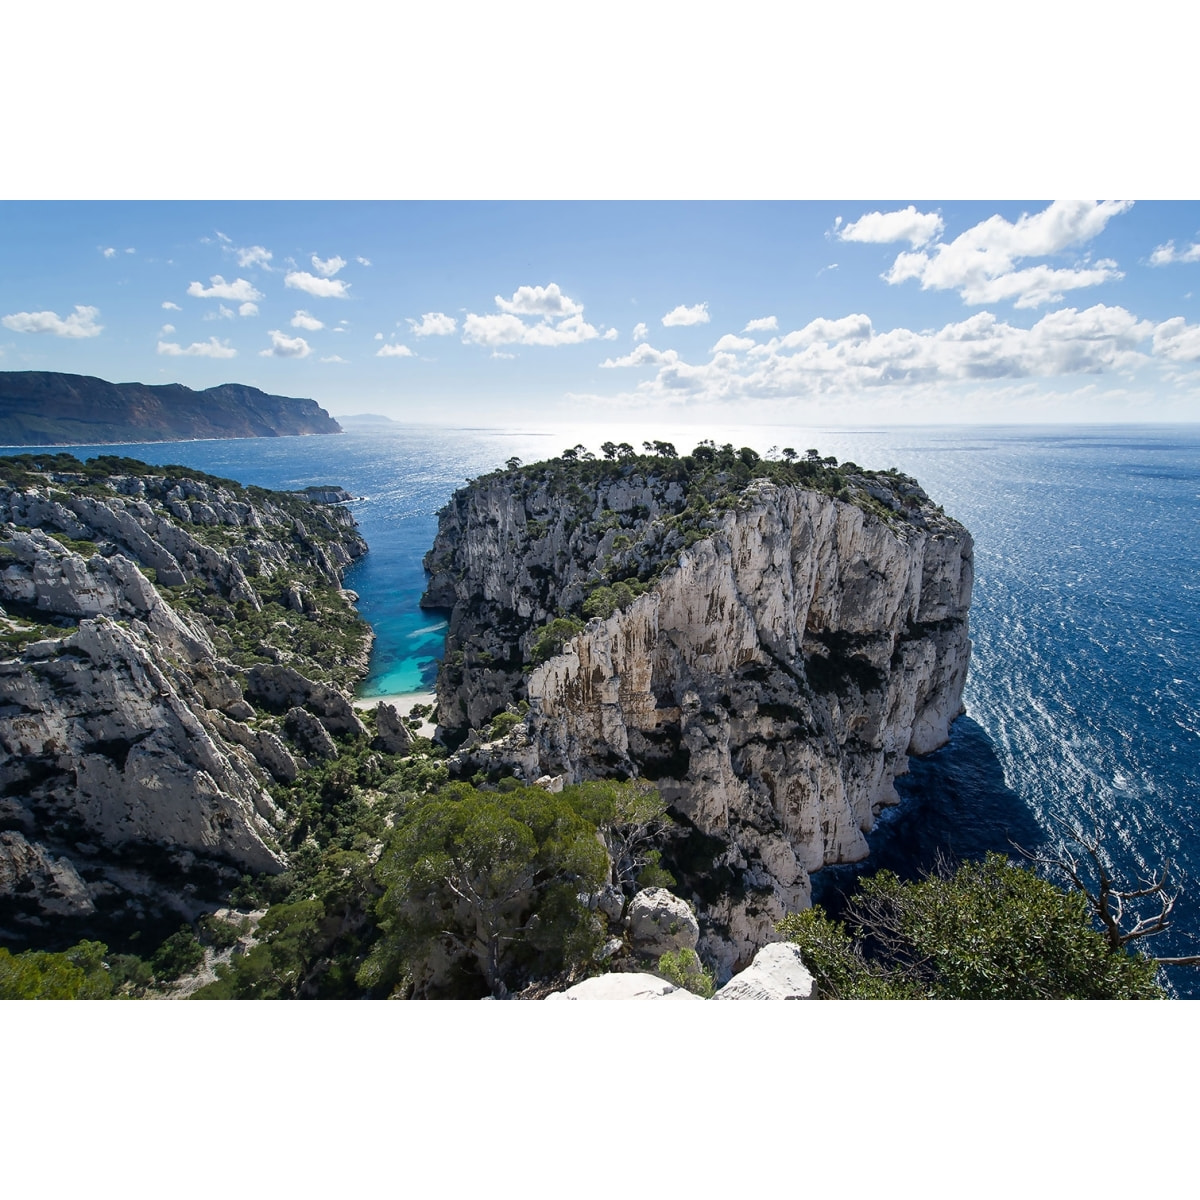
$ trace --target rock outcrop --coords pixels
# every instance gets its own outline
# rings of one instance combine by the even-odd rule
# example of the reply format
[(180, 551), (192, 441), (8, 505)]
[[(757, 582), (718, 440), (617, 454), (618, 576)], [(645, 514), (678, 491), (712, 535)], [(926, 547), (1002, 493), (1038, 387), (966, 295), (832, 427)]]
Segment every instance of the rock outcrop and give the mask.
[(701, 997), (649, 973), (629, 972), (625, 973), (609, 973), (593, 977), (560, 992), (551, 993), (545, 999), (570, 1001), (593, 1000), (609, 1001), (618, 1000), (648, 1000), (652, 999), (697, 1000)]
[(632, 951), (637, 955), (657, 958), (664, 953), (682, 949), (695, 950), (699, 936), (699, 928), (696, 918), (687, 903), (664, 888), (657, 887), (640, 890), (633, 898), (627, 910)]
[[(307, 676), (357, 678), (369, 649), (369, 632), (339, 593), (340, 573), (366, 549), (348, 512), (204, 477), (165, 476), (125, 460), (113, 475), (53, 455), (54, 471), (31, 458), (0, 461), (0, 727), (0, 924), (33, 926), (43, 919), (168, 908), (191, 914), (198, 888), (248, 872), (278, 872), (287, 862), (276, 839), (279, 814), (266, 786), (296, 778), (299, 758), (332, 745), (329, 734), (363, 730), (339, 687)], [(314, 613), (291, 614), (283, 600), (298, 576), (320, 600)], [(278, 697), (304, 716), (304, 736), (285, 746), (288, 725), (267, 702)]]
[(803, 962), (798, 946), (783, 942), (769, 944), (758, 951), (749, 967), (735, 976), (711, 997), (715, 1000), (796, 1000), (813, 998), (815, 980)]
[[(436, 543), (425, 561), (432, 575), (424, 604), (451, 610), (446, 657), (437, 685), (443, 738), (463, 744), (463, 771), (504, 764), (528, 780), (561, 773), (569, 782), (608, 775), (654, 780), (684, 832), (662, 855), (700, 914), (699, 952), (725, 980), (774, 937), (775, 921), (810, 902), (810, 873), (828, 864), (860, 860), (869, 852), (865, 838), (881, 808), (898, 800), (892, 783), (913, 755), (942, 746), (961, 705), (969, 655), (967, 616), (973, 576), (972, 540), (907, 476), (817, 465), (812, 472), (824, 491), (786, 482), (791, 468), (740, 483), (733, 472), (705, 476), (706, 494), (687, 473), (691, 461), (591, 464), (577, 471), (553, 465), (494, 474), (458, 492), (443, 513)], [(498, 747), (463, 739), (516, 697), (528, 700), (529, 713)]]

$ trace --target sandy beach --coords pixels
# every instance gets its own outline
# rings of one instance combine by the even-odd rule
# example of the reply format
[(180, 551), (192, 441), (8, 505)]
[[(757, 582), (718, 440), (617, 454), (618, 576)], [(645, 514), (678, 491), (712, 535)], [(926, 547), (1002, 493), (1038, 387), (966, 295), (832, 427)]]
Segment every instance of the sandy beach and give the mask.
[[(403, 717), (409, 717), (413, 705), (422, 704), (433, 708), (436, 704), (436, 693), (431, 691), (417, 693), (382, 695), (367, 697), (356, 697), (353, 701), (354, 707), (360, 709), (371, 709), (381, 702), (393, 705)], [(436, 720), (425, 718), (419, 731), (420, 736), (431, 737), (436, 727)]]

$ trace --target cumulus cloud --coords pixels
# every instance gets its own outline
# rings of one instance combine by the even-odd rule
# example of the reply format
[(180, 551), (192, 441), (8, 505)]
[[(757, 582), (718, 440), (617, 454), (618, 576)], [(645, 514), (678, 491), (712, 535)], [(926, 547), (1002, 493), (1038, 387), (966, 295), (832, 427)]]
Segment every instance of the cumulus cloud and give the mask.
[(99, 249), (103, 256), (108, 259), (115, 257), (117, 253), (116, 247), (104, 247)]
[(648, 336), (649, 332), (648, 327), (644, 322), (639, 322), (633, 329), (631, 337), (634, 342), (644, 342)]
[(247, 268), (257, 266), (268, 267), (273, 257), (272, 252), (261, 246), (256, 245), (248, 247), (237, 248), (234, 252), (236, 256), (238, 267)]
[(754, 319), (748, 322), (742, 333), (763, 332), (768, 332), (778, 330), (778, 322), (776, 316), (772, 315), (766, 317)]
[(726, 334), (719, 339), (712, 349), (712, 353), (729, 352), (736, 352), (749, 349), (757, 344), (753, 338), (739, 337), (733, 334)]
[(257, 305), (252, 302), (248, 301), (240, 305), (238, 311), (242, 317), (248, 317), (257, 316), (259, 311)]
[(405, 345), (388, 343), (382, 346), (377, 352), (376, 356), (381, 357), (410, 357), (414, 356), (414, 352)]
[(4, 316), (0, 322), (10, 330), (29, 333), (47, 333), (66, 338), (87, 338), (99, 335), (104, 327), (96, 323), (99, 313), (98, 307), (76, 305), (73, 312), (63, 319), (52, 311), (32, 312), (20, 312)]
[(349, 360), (347, 360), (338, 355), (332, 355), (334, 356), (323, 357), (319, 359), (320, 362), (325, 363), (345, 363)]
[(722, 337), (708, 363), (686, 363), (674, 350), (660, 351), (643, 342), (629, 355), (602, 363), (602, 367), (655, 367), (654, 375), (616, 398), (622, 402), (708, 403), (793, 400), (803, 396), (854, 395), (871, 388), (1036, 379), (1133, 371), (1149, 365), (1153, 355), (1180, 365), (1200, 360), (1200, 326), (1188, 327), (1182, 317), (1155, 326), (1118, 306), (1097, 305), (1083, 310), (1067, 308), (1048, 313), (1028, 329), (1009, 324), (987, 311), (933, 330), (917, 331), (901, 328), (878, 332), (865, 314), (816, 319), (802, 328), (752, 347), (746, 356), (728, 352), (732, 342)]
[(311, 348), (306, 340), (302, 337), (290, 337), (278, 330), (273, 330), (268, 332), (272, 343), (270, 347), (259, 352), (259, 356), (286, 358), (306, 358), (311, 352)]
[(840, 240), (867, 243), (888, 243), (906, 240), (915, 248), (926, 244), (941, 234), (944, 228), (944, 223), (939, 213), (921, 213), (912, 204), (905, 209), (885, 213), (877, 211), (866, 213), (858, 220), (838, 229), (837, 235)]
[(297, 310), (290, 322), (292, 327), (300, 328), (310, 331), (317, 331), (324, 328), (324, 323), (304, 310)]
[(1153, 349), (1155, 354), (1174, 362), (1200, 362), (1200, 325), (1188, 326), (1184, 317), (1175, 317), (1161, 323), (1155, 328), (1153, 338)]
[(221, 275), (212, 275), (210, 279), (210, 286), (206, 288), (198, 281), (191, 282), (187, 290), (187, 295), (198, 298), (215, 298), (243, 302), (248, 301), (252, 302), (263, 299), (263, 295), (248, 281), (239, 277), (231, 283), (227, 283)]
[(1105, 259), (1090, 266), (1055, 268), (1043, 265), (1016, 270), (1016, 263), (1025, 258), (1051, 256), (1095, 238), (1113, 217), (1130, 209), (1132, 201), (1057, 201), (1036, 215), (1023, 214), (1014, 224), (996, 214), (966, 231), (949, 243), (939, 243), (929, 251), (901, 252), (883, 279), (894, 285), (914, 278), (924, 290), (956, 289), (967, 304), (980, 304), (1012, 299), (1016, 308), (1030, 308), (1061, 299), (1065, 291), (1123, 278), (1114, 261)]
[(364, 257), (358, 256), (356, 259), (357, 263), (365, 267), (369, 267), (372, 265), (370, 260), (369, 260)]
[(602, 336), (602, 340), (616, 340), (619, 336), (619, 331), (615, 328), (608, 328)]
[(608, 359), (599, 365), (603, 368), (610, 368), (633, 367), (649, 365), (672, 365), (678, 363), (679, 359), (677, 352), (673, 350), (659, 351), (646, 343), (642, 343), (627, 355), (614, 359)]
[(163, 301), (161, 307), (165, 310), (182, 311), (181, 306), (171, 301)]
[(307, 272), (292, 271), (285, 275), (285, 286), (303, 291), (316, 297), (329, 298), (347, 298), (349, 285), (346, 281), (319, 277)]
[(234, 310), (222, 304), (218, 306), (218, 310), (206, 313), (203, 318), (205, 321), (223, 319), (234, 319), (235, 315)]
[(1176, 250), (1174, 239), (1166, 243), (1155, 248), (1150, 257), (1149, 261), (1151, 266), (1162, 266), (1174, 263), (1187, 263), (1200, 262), (1200, 242), (1194, 243), (1184, 251)]
[(598, 338), (599, 334), (596, 328), (584, 321), (581, 315), (570, 316), (556, 323), (546, 319), (535, 325), (526, 325), (518, 316), (507, 313), (483, 315), (468, 313), (463, 323), (463, 341), (492, 347), (509, 344), (519, 344), (535, 346), (554, 346), (577, 343)]
[(498, 295), (494, 299), (501, 312), (519, 315), (533, 315), (567, 317), (583, 313), (583, 306), (563, 294), (557, 284), (552, 282), (545, 286), (520, 286), (509, 301)]
[(456, 319), (440, 312), (423, 314), (420, 322), (408, 317), (407, 321), (415, 337), (441, 336), (453, 334), (457, 327)]
[(158, 355), (175, 356), (195, 356), (225, 359), (235, 357), (237, 350), (213, 336), (206, 342), (197, 342), (185, 347), (178, 344), (159, 341), (157, 345), (157, 351)]
[(162, 326), (159, 332), (159, 338), (164, 337), (176, 332), (176, 328), (174, 325), (167, 323)]
[(710, 322), (707, 301), (690, 307), (680, 305), (665, 315), (662, 319), (663, 326), (690, 326)]
[(314, 253), (311, 257), (312, 265), (319, 275), (326, 278), (334, 276), (346, 265), (346, 261), (339, 256), (332, 256), (326, 260), (321, 259)]

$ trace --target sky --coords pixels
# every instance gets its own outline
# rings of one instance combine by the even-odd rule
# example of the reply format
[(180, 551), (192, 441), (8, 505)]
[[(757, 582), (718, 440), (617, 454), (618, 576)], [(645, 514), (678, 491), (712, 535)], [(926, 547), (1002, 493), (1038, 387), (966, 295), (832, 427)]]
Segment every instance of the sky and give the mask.
[(314, 398), (336, 416), (370, 412), (402, 421), (507, 425), (535, 414), (547, 421), (702, 422), (849, 424), (1192, 421), (1200, 418), (1200, 203), (1191, 201), (890, 201), (9, 201), (0, 203), (0, 371), (60, 370), (117, 381), (180, 382), (197, 389), (237, 381), (277, 394)]

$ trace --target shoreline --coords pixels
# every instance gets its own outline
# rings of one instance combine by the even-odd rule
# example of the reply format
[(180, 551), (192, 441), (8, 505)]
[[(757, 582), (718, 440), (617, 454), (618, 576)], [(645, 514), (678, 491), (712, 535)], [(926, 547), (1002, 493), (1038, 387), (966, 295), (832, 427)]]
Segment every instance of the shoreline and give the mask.
[(352, 701), (353, 708), (361, 710), (370, 710), (381, 702), (393, 705), (402, 717), (409, 717), (414, 706), (418, 704), (428, 705), (433, 710), (434, 716), (422, 720), (421, 728), (418, 732), (420, 736), (431, 737), (436, 727), (436, 708), (437, 700), (436, 693), (432, 691), (410, 693), (386, 694), (366, 697), (355, 696)]

